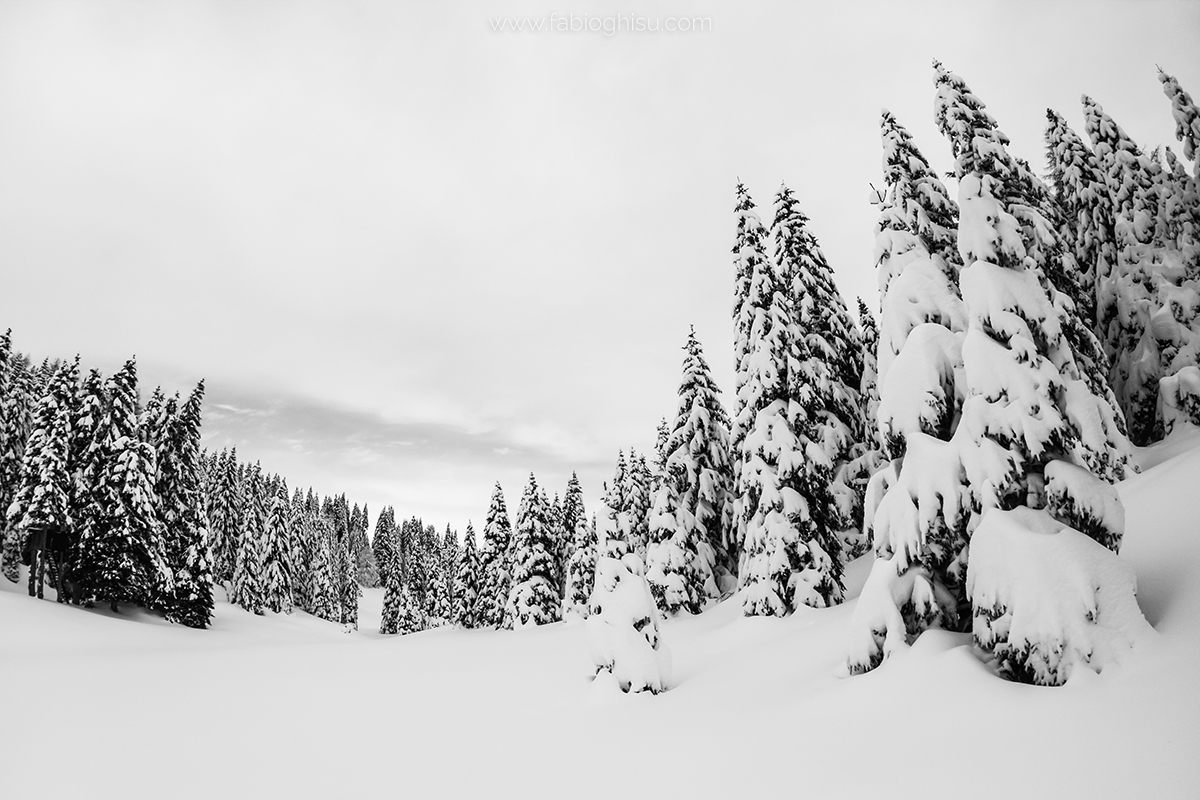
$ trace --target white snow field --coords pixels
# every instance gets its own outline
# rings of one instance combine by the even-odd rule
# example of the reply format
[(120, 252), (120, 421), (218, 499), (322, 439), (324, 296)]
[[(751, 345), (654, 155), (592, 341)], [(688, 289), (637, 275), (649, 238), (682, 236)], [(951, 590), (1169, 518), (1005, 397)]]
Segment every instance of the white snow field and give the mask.
[(868, 563), (851, 564), (849, 602), (783, 619), (744, 618), (736, 598), (698, 617), (667, 621), (661, 629), (674, 661), (671, 689), (659, 696), (621, 694), (610, 675), (595, 680), (584, 625), (558, 624), (521, 632), (437, 630), (403, 637), (378, 635), (381, 592), (365, 592), (361, 631), (351, 634), (303, 614), (256, 617), (219, 601), (211, 631), (169, 625), (139, 612), (78, 609), (25, 597), (24, 585), (0, 584), (0, 798), (448, 797), (531, 798), (701, 797), (1150, 798), (1200, 798), (1200, 436), (1192, 430), (1139, 453), (1145, 471), (1120, 487), (1129, 520), (1122, 555), (1136, 572), (1141, 610), (1157, 631), (1101, 675), (1079, 669), (1063, 688), (1032, 687), (1002, 681), (972, 651), (969, 636), (930, 631), (872, 673), (851, 678), (843, 674), (843, 639)]

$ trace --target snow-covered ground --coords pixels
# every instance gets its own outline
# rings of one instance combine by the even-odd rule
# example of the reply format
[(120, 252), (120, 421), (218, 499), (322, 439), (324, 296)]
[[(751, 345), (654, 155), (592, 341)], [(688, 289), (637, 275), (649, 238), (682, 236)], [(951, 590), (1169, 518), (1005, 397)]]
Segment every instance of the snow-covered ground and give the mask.
[[(661, 630), (674, 658), (672, 689), (661, 695), (623, 695), (609, 678), (594, 679), (584, 625), (558, 624), (521, 632), (437, 630), (399, 638), (377, 634), (382, 592), (368, 590), (362, 602), (362, 630), (353, 634), (305, 615), (255, 617), (219, 600), (211, 631), (169, 625), (137, 611), (84, 610), (26, 598), (23, 585), (0, 583), (0, 798), (348, 797), (752, 797), (1197, 798), (1200, 788), (1200, 435), (1184, 433), (1139, 454), (1146, 471), (1120, 486), (1128, 517), (1123, 553), (1137, 573), (1141, 609), (1158, 632), (1117, 666), (1098, 676), (1085, 670), (1060, 689), (1011, 684), (998, 678), (972, 653), (969, 636), (930, 631), (875, 672), (848, 679), (842, 670), (843, 638), (855, 601), (782, 619), (742, 618), (740, 602), (729, 602), (701, 616), (668, 621)], [(850, 597), (859, 591), (869, 566), (860, 560), (849, 568)]]

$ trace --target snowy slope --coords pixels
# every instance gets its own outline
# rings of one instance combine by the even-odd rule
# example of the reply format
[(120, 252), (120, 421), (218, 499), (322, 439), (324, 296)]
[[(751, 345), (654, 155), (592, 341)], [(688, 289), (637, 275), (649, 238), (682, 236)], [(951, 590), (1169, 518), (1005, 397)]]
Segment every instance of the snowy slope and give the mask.
[[(317, 797), (371, 794), (414, 797), (862, 797), (877, 793), (902, 797), (1196, 798), (1200, 778), (1200, 436), (1181, 434), (1140, 454), (1146, 470), (1120, 487), (1129, 520), (1123, 553), (1138, 573), (1140, 606), (1159, 634), (1117, 668), (1076, 678), (1059, 690), (1005, 683), (972, 654), (967, 636), (932, 632), (867, 676), (843, 677), (843, 636), (855, 601), (825, 611), (806, 609), (787, 619), (743, 618), (737, 601), (663, 626), (674, 660), (674, 689), (660, 696), (623, 696), (608, 679), (594, 680), (584, 626), (563, 623), (523, 632), (438, 630), (401, 638), (377, 635), (381, 592), (368, 589), (363, 605), (364, 630), (353, 635), (305, 615), (257, 618), (219, 601), (212, 631), (191, 631), (136, 612), (85, 611), (27, 599), (23, 587), (0, 581), (0, 795), (4, 797)], [(867, 565), (850, 565), (851, 595), (862, 585)]]

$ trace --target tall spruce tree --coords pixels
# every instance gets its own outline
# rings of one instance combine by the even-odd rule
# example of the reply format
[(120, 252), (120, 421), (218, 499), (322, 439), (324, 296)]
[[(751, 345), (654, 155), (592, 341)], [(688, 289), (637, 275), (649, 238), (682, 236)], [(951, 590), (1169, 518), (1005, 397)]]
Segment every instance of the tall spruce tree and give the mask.
[(756, 261), (742, 312), (749, 320), (743, 375), (738, 375), (738, 415), (733, 428), (741, 434), (735, 493), (737, 523), (744, 532), (739, 565), (739, 586), (743, 591), (743, 611), (748, 615), (784, 615), (800, 604), (819, 606), (840, 602), (843, 591), (841, 580), (841, 544), (837, 537), (839, 514), (829, 489), (832, 478), (829, 461), (816, 439), (821, 397), (814, 389), (815, 376), (800, 367), (812, 364), (805, 339), (795, 331), (789, 285), (770, 260)]
[[(822, 447), (830, 466), (832, 493), (841, 516), (836, 522), (838, 529), (854, 529), (861, 519), (863, 499), (856, 469), (851, 463), (860, 455), (865, 430), (860, 411), (859, 386), (862, 379), (861, 337), (834, 282), (831, 270), (791, 190), (783, 185), (775, 199), (775, 213), (770, 232), (776, 274), (790, 296), (793, 334), (802, 338), (807, 361), (790, 373), (804, 379), (794, 390), (799, 397), (810, 391), (817, 397), (812, 407), (816, 442)], [(857, 549), (858, 530), (848, 534), (851, 550)]]
[[(754, 290), (754, 276), (768, 269), (767, 243), (768, 233), (763, 225), (747, 188), (739, 181), (736, 188), (735, 219), (735, 239), (733, 248), (735, 284), (733, 314), (734, 330), (735, 384), (735, 407), (731, 424), (730, 451), (732, 458), (731, 464), (735, 485), (742, 485), (742, 456), (745, 438), (753, 421), (753, 412), (745, 413), (743, 387), (753, 379), (754, 368), (752, 357), (755, 324), (760, 312), (751, 296)], [(741, 492), (735, 492), (733, 514), (734, 559), (740, 564), (741, 547), (745, 539), (747, 514), (742, 505), (744, 498)]]

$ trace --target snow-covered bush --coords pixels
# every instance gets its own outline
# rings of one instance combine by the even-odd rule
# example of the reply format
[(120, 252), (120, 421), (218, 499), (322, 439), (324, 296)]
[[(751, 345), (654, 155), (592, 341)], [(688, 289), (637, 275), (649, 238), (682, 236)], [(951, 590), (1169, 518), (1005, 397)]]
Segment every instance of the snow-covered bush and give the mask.
[(972, 606), (974, 640), (979, 647), (993, 656), (1001, 674), (1017, 681), (1041, 685), (1061, 685), (1069, 679), (1073, 670), (1083, 665), (1098, 673), (1115, 663), (1151, 630), (1136, 603), (1136, 578), (1130, 565), (1088, 536), (1053, 519), (1047, 512), (1022, 507), (1008, 511), (993, 509), (985, 515), (972, 540), (967, 586)]
[(671, 669), (671, 655), (659, 636), (659, 616), (640, 559), (620, 537), (613, 537), (606, 541), (604, 555), (598, 560), (594, 591), (589, 606), (589, 616), (586, 623), (592, 656), (598, 674), (605, 669), (611, 673), (625, 692), (660, 692), (668, 688)]

